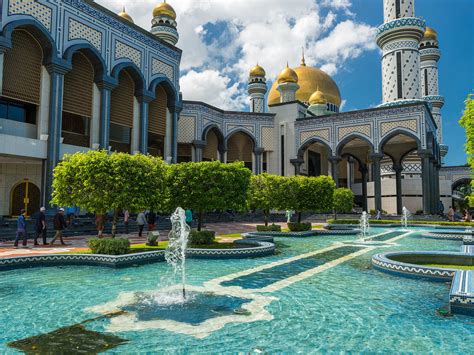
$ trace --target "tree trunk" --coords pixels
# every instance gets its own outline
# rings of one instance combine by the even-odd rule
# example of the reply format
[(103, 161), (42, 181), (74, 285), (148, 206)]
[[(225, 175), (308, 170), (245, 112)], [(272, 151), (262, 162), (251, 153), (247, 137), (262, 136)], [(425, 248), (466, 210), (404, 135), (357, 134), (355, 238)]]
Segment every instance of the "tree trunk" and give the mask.
[(301, 223), (302, 213), (303, 212), (298, 212), (298, 223)]
[(334, 220), (337, 220), (337, 211), (335, 210), (333, 211), (334, 215)]
[(269, 220), (269, 211), (265, 209), (264, 212), (264, 218), (265, 226), (268, 226)]
[(198, 225), (197, 230), (200, 231), (201, 231), (203, 214), (202, 211), (198, 211)]
[(118, 209), (114, 209), (113, 219), (112, 230), (112, 238), (115, 238), (116, 234), (117, 221), (118, 217)]

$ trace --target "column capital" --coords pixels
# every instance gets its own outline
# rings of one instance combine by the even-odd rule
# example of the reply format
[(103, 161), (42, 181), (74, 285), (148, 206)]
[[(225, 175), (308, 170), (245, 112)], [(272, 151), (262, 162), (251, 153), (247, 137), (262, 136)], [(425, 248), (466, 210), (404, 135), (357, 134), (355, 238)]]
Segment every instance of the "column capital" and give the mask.
[(340, 156), (331, 156), (327, 158), (329, 159), (328, 160), (332, 162), (337, 163), (341, 161), (342, 161), (342, 157)]
[(194, 147), (198, 149), (202, 149), (206, 147), (207, 143), (206, 141), (198, 140), (193, 140), (192, 144), (193, 144)]
[(300, 166), (304, 163), (304, 159), (298, 158), (294, 159), (291, 159), (290, 161), (295, 167), (299, 167)]
[(264, 153), (265, 149), (262, 147), (256, 147), (254, 150), (255, 155), (262, 155)]
[(375, 162), (379, 162), (383, 159), (384, 155), (383, 153), (374, 153), (370, 154), (370, 156), (371, 160)]
[(96, 83), (99, 89), (103, 90), (107, 90), (111, 91), (117, 87), (118, 86), (117, 82), (113, 78), (105, 76), (104, 76), (97, 80), (96, 79)]
[(135, 95), (139, 103), (149, 103), (155, 99), (156, 97), (156, 95), (152, 92), (147, 90), (143, 90), (143, 89), (136, 92)]
[(360, 170), (358, 171), (362, 173), (360, 174), (366, 174), (368, 173), (368, 169), (366, 164), (362, 164), (364, 165), (360, 165), (358, 170)]
[(53, 74), (53, 73), (57, 74), (64, 75), (72, 69), (72, 66), (64, 61), (62, 62), (58, 61), (54, 61), (54, 62), (47, 63), (45, 66), (49, 74)]
[(422, 150), (418, 151), (418, 156), (421, 158), (432, 158), (433, 156), (432, 151), (430, 150), (424, 149), (426, 150)]
[(401, 173), (403, 170), (403, 166), (400, 164), (394, 164), (392, 167), (393, 170), (397, 173)]

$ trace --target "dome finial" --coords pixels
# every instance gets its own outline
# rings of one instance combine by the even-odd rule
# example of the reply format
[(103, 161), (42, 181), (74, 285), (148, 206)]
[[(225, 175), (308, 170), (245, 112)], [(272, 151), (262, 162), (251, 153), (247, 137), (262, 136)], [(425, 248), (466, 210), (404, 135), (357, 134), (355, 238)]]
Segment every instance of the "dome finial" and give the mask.
[(126, 12), (125, 6), (123, 6), (122, 11), (118, 13), (119, 16), (132, 23), (134, 23), (134, 22), (131, 16), (128, 14)]
[(302, 53), (301, 66), (306, 66), (305, 58), (304, 47), (303, 45), (302, 49)]

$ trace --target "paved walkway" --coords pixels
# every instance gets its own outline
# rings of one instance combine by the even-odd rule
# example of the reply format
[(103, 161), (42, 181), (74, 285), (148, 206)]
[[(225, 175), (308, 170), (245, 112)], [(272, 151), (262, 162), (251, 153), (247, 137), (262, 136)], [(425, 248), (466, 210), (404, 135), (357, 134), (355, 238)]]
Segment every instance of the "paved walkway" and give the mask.
[[(21, 240), (19, 249), (13, 248), (14, 241), (0, 242), (0, 258), (4, 258), (20, 256), (27, 256), (47, 254), (52, 254), (85, 250), (87, 247), (87, 240), (95, 236), (83, 236), (65, 237), (64, 239), (67, 245), (63, 246), (57, 240), (55, 246), (33, 246), (33, 234), (30, 232), (30, 239), (28, 239), (28, 244), (26, 248), (21, 247)], [(256, 223), (218, 223), (214, 224), (209, 224), (205, 225), (205, 229), (215, 231), (217, 236), (222, 236), (230, 234), (243, 233), (257, 230), (256, 229)], [(137, 234), (129, 234), (128, 238), (132, 244), (142, 244), (146, 242), (146, 237), (139, 238)], [(161, 235), (160, 240), (166, 240), (169, 232), (160, 230)], [(235, 238), (224, 238), (219, 241), (224, 242), (229, 242), (235, 240)], [(277, 223), (283, 226), (285, 223)], [(146, 229), (144, 234), (146, 236)]]

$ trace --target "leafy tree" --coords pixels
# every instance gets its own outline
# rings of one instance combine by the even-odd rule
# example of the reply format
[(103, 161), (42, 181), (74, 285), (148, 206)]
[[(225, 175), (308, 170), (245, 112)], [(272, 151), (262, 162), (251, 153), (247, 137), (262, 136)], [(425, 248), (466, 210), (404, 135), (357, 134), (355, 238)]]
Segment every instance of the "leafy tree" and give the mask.
[(244, 210), (247, 206), (247, 198), (250, 182), (251, 172), (241, 163), (234, 163), (226, 164), (216, 161), (210, 162), (172, 164), (169, 168), (168, 178), (169, 208), (175, 208), (179, 206), (186, 209), (191, 209), (197, 213), (198, 221), (198, 231), (200, 231), (202, 226), (203, 213), (216, 210), (222, 211), (227, 209), (240, 210)]
[(68, 206), (74, 205), (93, 213), (100, 214), (106, 214), (108, 210), (114, 212), (112, 235), (115, 236), (118, 212), (123, 209), (135, 212), (149, 208), (156, 208), (162, 204), (165, 190), (165, 165), (161, 159), (140, 154), (134, 155), (123, 153), (109, 153), (105, 151), (90, 151), (85, 153), (81, 152), (65, 156), (64, 160), (58, 164), (54, 171), (52, 204)]
[(345, 188), (338, 188), (334, 190), (333, 204), (334, 216), (335, 221), (337, 218), (337, 213), (344, 213), (351, 212), (352, 210), (354, 199), (354, 194), (351, 189)]
[(318, 213), (331, 211), (333, 206), (333, 197), (335, 186), (335, 184), (332, 178), (327, 176), (312, 177), (300, 176), (292, 176), (294, 177), (287, 178), (284, 184), (285, 196), (282, 208), (290, 210), (295, 210), (298, 214), (298, 223), (301, 223), (301, 216), (302, 212), (316, 212)]
[(264, 173), (259, 175), (254, 175), (251, 177), (249, 198), (249, 204), (252, 209), (260, 209), (264, 211), (265, 226), (268, 226), (270, 210), (279, 208), (283, 204), (282, 200), (284, 196), (284, 191), (283, 187), (285, 178), (280, 176)]
[[(467, 141), (465, 146), (466, 152), (468, 156), (468, 162), (474, 174), (474, 94), (469, 94), (465, 102), (465, 110), (463, 116), (460, 121), (460, 124), (465, 128), (466, 132)], [(471, 194), (469, 197), (469, 203), (471, 207), (474, 207), (474, 193), (471, 192)], [(471, 183), (474, 192), (474, 178)]]

